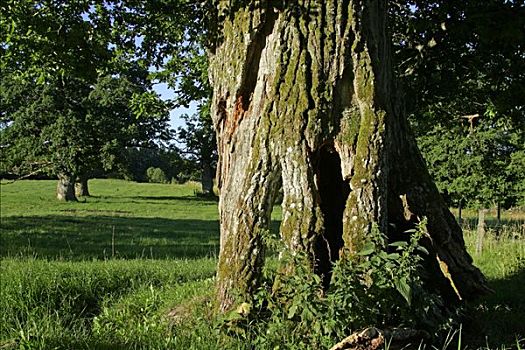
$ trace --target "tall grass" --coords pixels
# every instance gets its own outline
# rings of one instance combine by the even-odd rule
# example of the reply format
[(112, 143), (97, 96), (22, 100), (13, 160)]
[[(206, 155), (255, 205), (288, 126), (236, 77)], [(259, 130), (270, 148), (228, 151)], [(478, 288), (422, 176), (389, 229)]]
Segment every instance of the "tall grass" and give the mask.
[(47, 261), (31, 259), (24, 260), (10, 259), (3, 259), (0, 269), (2, 277), (0, 284), (0, 337), (4, 342), (11, 341), (45, 344), (54, 343), (67, 345), (72, 338), (84, 338), (90, 334), (93, 319), (121, 297), (137, 295), (140, 301), (141, 290), (147, 289), (158, 293), (166, 289), (176, 289), (188, 282), (203, 281), (212, 277), (214, 273), (215, 261), (211, 259), (201, 259), (196, 261), (168, 260), (163, 261), (133, 260), (125, 260), (78, 262)]
[(481, 298), (467, 307), (465, 312), (463, 342), (471, 346), (488, 348), (525, 347), (525, 293), (525, 237), (522, 220), (508, 221), (504, 226), (493, 225), (485, 236), (482, 253), (477, 255), (475, 251), (476, 232), (469, 226), (465, 227), (464, 233), (466, 246), (474, 260), (474, 264), (484, 273), (493, 292)]

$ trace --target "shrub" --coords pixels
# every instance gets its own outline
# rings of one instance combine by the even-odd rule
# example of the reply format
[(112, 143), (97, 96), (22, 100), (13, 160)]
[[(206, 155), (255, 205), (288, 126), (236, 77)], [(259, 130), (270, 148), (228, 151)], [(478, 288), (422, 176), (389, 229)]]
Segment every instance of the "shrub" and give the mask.
[(146, 172), (148, 182), (153, 183), (168, 183), (167, 178), (165, 172), (160, 168), (153, 167), (149, 167)]

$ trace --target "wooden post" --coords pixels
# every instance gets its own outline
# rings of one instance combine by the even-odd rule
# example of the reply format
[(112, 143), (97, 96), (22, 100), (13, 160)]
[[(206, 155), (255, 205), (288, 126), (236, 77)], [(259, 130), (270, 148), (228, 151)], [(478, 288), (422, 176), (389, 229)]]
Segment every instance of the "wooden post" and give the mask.
[(458, 223), (461, 227), (462, 223), (462, 200), (459, 201), (458, 210)]
[(476, 237), (476, 255), (478, 255), (479, 256), (482, 252), (483, 248), (483, 244), (484, 238), (486, 231), (485, 217), (486, 209), (479, 209), (478, 214), (477, 236)]

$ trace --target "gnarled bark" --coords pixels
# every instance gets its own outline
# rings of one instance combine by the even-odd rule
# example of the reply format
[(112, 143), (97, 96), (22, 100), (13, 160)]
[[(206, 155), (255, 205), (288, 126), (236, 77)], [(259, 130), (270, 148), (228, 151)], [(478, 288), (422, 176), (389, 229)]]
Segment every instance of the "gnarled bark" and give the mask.
[(222, 37), (210, 59), (210, 79), (214, 88), (212, 115), (217, 133), (219, 157), (218, 175), (221, 240), (217, 282), (217, 295), (221, 310), (230, 309), (236, 297), (246, 298), (256, 285), (263, 254), (260, 233), (268, 227), (272, 205), (281, 181), (283, 192), (281, 235), (288, 249), (306, 253), (310, 258), (313, 271), (323, 276), (325, 283), (329, 283), (331, 263), (341, 257), (353, 257), (374, 225), (394, 239), (424, 216), (428, 217), (430, 239), (426, 243), (431, 255), (427, 263), (433, 279), (445, 295), (453, 299), (473, 296), (486, 288), (484, 279), (465, 250), (461, 231), (432, 182), (408, 127), (391, 75), (389, 44), (385, 24), (386, 11), (385, 2), (376, 0), (314, 1), (303, 0), (295, 2), (238, 2), (235, 8), (228, 8), (229, 1), (219, 1), (222, 23)]
[(57, 199), (65, 201), (77, 201), (77, 197), (75, 195), (75, 186), (74, 188), (75, 181), (75, 177), (67, 174), (58, 174), (57, 195)]

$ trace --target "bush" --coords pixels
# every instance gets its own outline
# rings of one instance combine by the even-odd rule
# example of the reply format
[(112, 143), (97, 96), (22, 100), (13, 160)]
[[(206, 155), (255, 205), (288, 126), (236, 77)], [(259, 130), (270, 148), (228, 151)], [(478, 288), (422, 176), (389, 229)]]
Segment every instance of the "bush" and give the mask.
[(147, 169), (146, 173), (148, 181), (148, 182), (153, 183), (168, 183), (167, 178), (165, 173), (161, 168), (151, 167)]

